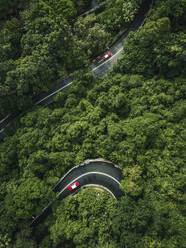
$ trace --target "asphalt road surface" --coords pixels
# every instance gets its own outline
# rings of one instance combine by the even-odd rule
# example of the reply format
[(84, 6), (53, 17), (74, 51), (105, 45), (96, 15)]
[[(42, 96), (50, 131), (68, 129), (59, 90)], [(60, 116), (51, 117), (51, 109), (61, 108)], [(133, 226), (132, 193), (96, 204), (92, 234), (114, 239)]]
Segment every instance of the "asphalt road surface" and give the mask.
[(147, 13), (148, 10), (150, 5), (150, 1), (149, 0), (148, 4), (144, 5), (140, 12), (139, 13), (136, 17), (131, 26), (112, 47), (109, 51), (110, 51), (112, 55), (108, 60), (104, 61), (102, 59), (92, 64), (91, 63), (92, 72), (94, 77), (98, 77), (106, 75), (108, 71), (112, 68), (115, 62), (121, 57), (123, 49), (123, 44), (124, 44), (129, 33), (129, 32), (138, 30), (141, 25), (142, 27), (142, 25), (144, 21), (145, 13)]
[[(149, 0), (141, 9), (138, 14), (130, 28), (128, 30), (120, 39), (119, 41), (114, 44), (110, 51), (112, 55), (110, 58), (105, 61), (101, 60), (95, 62), (90, 65), (94, 77), (99, 77), (104, 75), (111, 69), (113, 65), (118, 59), (121, 56), (123, 48), (123, 45), (129, 32), (131, 31), (135, 31), (142, 25), (144, 20), (145, 14), (148, 11), (150, 4), (151, 1)], [(35, 105), (46, 106), (53, 102), (53, 97), (60, 91), (71, 85), (73, 81), (73, 77), (69, 77), (64, 80), (59, 80), (47, 93), (43, 93), (34, 99), (34, 103)], [(19, 112), (20, 113), (15, 113), (10, 115), (2, 121), (0, 121), (0, 142), (3, 138), (3, 132), (5, 128), (6, 127), (17, 117), (23, 114)]]
[[(89, 184), (94, 185), (100, 185), (104, 187), (106, 190), (108, 187), (108, 191), (113, 193), (111, 194), (114, 195), (115, 198), (120, 198), (118, 197), (122, 196), (122, 193), (119, 186), (120, 186), (120, 182), (118, 181), (112, 176), (106, 173), (93, 171), (93, 172), (86, 173), (79, 176), (73, 180), (68, 182), (66, 186), (60, 191), (58, 195), (58, 199), (63, 199), (74, 193), (74, 192), (69, 191), (67, 187), (74, 182), (77, 181), (80, 183), (80, 188)], [(78, 191), (78, 188), (77, 189)]]
[[(120, 198), (123, 194), (120, 188), (120, 182), (122, 178), (122, 170), (117, 166), (108, 161), (101, 159), (96, 159), (92, 160), (88, 160), (81, 164), (73, 168), (68, 172), (64, 175), (54, 188), (53, 191), (57, 193), (57, 201), (65, 198), (76, 193), (80, 190), (86, 186), (96, 187), (100, 186), (108, 191), (116, 199)], [(52, 202), (43, 209), (42, 213), (33, 220), (30, 226), (34, 226), (42, 222), (51, 212), (51, 208)], [(78, 181), (80, 185), (79, 187), (72, 191), (69, 191), (68, 186), (77, 181)]]
[(89, 160), (89, 162), (88, 163), (84, 163), (74, 168), (60, 180), (53, 190), (55, 192), (59, 192), (59, 194), (58, 194), (60, 198), (61, 199), (67, 196), (72, 193), (66, 188), (75, 181), (77, 181), (80, 183), (80, 187), (84, 186), (88, 184), (94, 184), (101, 185), (111, 191), (115, 197), (115, 198), (119, 198), (122, 194), (122, 193), (119, 186), (122, 178), (122, 173), (120, 168), (112, 164), (112, 163), (100, 160)]

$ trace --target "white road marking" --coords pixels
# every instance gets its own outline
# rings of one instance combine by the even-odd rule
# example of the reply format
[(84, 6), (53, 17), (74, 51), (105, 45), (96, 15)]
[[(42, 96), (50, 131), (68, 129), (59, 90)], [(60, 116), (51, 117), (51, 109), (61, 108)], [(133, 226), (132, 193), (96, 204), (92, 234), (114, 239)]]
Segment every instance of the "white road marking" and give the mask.
[[(37, 105), (43, 101), (51, 96), (56, 94), (58, 92), (72, 84), (72, 80), (71, 82), (57, 90), (44, 98), (35, 103), (35, 105)], [(109, 59), (97, 67), (92, 70), (93, 72), (95, 70), (106, 63), (114, 58), (119, 52), (123, 50), (123, 48), (120, 49), (120, 50)], [(6, 118), (1, 121), (3, 121), (7, 118), (9, 117), (7, 116)]]
[(71, 82), (57, 90), (44, 98), (34, 104), (36, 105), (40, 103), (46, 99), (60, 91), (65, 88), (71, 84), (72, 84), (72, 80)]
[(99, 62), (98, 60), (98, 64), (102, 63), (103, 59), (102, 58)]
[(1, 123), (7, 119), (10, 115), (11, 114), (7, 115), (4, 119), (3, 118), (0, 122)]
[[(71, 82), (57, 90), (44, 98), (35, 103), (35, 105), (37, 105), (43, 101), (51, 96), (56, 94), (58, 92), (67, 87), (73, 83), (73, 81), (71, 81)], [(117, 54), (123, 50), (123, 48), (120, 49), (120, 50), (109, 59), (92, 70), (93, 71), (94, 71), (98, 68), (114, 58)], [(7, 119), (10, 115), (8, 115), (8, 116), (4, 118), (4, 119), (0, 121), (0, 123)], [(0, 129), (0, 133), (4, 131), (4, 129), (2, 129), (1, 131)], [(45, 107), (47, 105), (46, 103)]]
[(78, 177), (73, 179), (73, 181), (72, 181), (59, 192), (58, 197), (65, 189), (69, 188), (67, 187), (69, 186), (75, 181), (76, 181), (82, 177), (87, 176), (85, 175), (97, 174), (106, 176), (110, 178), (120, 185), (120, 182), (118, 180), (111, 176), (105, 173), (101, 172), (90, 172), (83, 174)]
[(121, 48), (117, 53), (112, 56), (111, 57), (111, 58), (106, 61), (92, 70), (92, 71), (96, 71), (95, 70), (103, 65), (114, 58), (117, 54), (123, 50), (123, 48)]

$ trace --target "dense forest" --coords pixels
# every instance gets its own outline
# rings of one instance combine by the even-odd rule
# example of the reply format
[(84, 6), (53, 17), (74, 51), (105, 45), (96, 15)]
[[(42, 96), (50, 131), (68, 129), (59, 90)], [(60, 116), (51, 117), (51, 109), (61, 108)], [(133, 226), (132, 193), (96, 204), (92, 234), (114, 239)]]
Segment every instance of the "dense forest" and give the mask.
[[(59, 247), (70, 248), (182, 248), (186, 247), (186, 152), (186, 33), (186, 0), (153, 0), (144, 25), (135, 32), (130, 32), (124, 46), (123, 53), (120, 59), (106, 76), (94, 79), (89, 68), (77, 69), (83, 65), (90, 63), (92, 58), (99, 55), (112, 40), (119, 30), (129, 26), (143, 1), (121, 0), (109, 0), (102, 12), (96, 15), (92, 14), (83, 18), (78, 16), (89, 8), (91, 0), (48, 0), (14, 1), (6, 1), (0, 0), (1, 21), (0, 44), (0, 114), (2, 118), (13, 111), (22, 110), (31, 106), (33, 96), (47, 90), (60, 78), (72, 72), (74, 80), (72, 85), (56, 95), (54, 103), (44, 108), (34, 107), (21, 117), (16, 119), (6, 130), (7, 136), (0, 145), (0, 247), (21, 248), (55, 248)], [(124, 195), (117, 201), (107, 193), (91, 189), (82, 190), (76, 195), (54, 203), (52, 207), (52, 214), (48, 216), (44, 222), (33, 228), (29, 226), (33, 216), (39, 215), (44, 207), (56, 196), (52, 189), (64, 173), (74, 166), (80, 164), (86, 159), (100, 157), (109, 160), (122, 167), (123, 179), (120, 184)]]
[[(140, 5), (140, 1), (126, 1), (120, 0), (116, 5), (114, 0), (107, 1), (104, 11), (97, 15), (92, 14), (85, 17), (77, 17), (90, 6), (91, 0), (31, 0), (26, 6), (24, 10), (20, 11), (19, 16), (14, 8), (13, 0), (7, 1), (7, 7), (16, 13), (6, 21), (1, 20), (0, 44), (0, 119), (13, 112), (26, 109), (32, 104), (33, 96), (47, 90), (60, 78), (66, 77), (69, 73), (82, 66), (90, 63), (94, 57), (100, 55), (113, 39), (115, 34), (123, 27), (127, 27), (133, 19), (138, 10)], [(0, 6), (0, 10), (6, 14), (4, 2)], [(17, 0), (17, 5), (21, 6), (22, 0)], [(132, 3), (128, 6), (122, 5), (126, 2)]]

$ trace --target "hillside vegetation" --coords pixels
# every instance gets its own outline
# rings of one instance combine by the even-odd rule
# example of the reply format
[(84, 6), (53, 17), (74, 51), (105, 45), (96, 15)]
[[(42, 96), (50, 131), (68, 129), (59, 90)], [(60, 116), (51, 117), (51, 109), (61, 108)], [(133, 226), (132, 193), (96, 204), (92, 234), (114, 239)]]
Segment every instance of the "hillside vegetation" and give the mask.
[[(83, 18), (78, 16), (89, 7), (91, 0), (30, 0), (25, 5), (25, 9), (19, 12), (17, 8), (15, 14), (4, 21), (0, 33), (0, 119), (2, 119), (7, 115), (16, 111), (27, 109), (32, 103), (34, 96), (49, 89), (60, 78), (67, 77), (68, 74), (78, 68), (90, 63), (93, 57), (100, 55), (112, 40), (121, 27), (127, 27), (133, 19), (141, 3), (133, 3), (133, 1), (126, 1), (131, 3), (130, 7), (121, 9), (124, 1), (118, 1), (117, 5), (114, 0), (108, 0), (104, 11), (97, 15), (92, 14)], [(4, 2), (0, 2), (0, 12), (7, 13), (3, 8), (5, 7)], [(13, 1), (7, 1), (8, 9), (12, 9)], [(18, 0), (13, 6), (18, 8), (23, 1)], [(134, 11), (130, 8), (134, 5)]]
[[(55, 97), (55, 102), (46, 108), (36, 107), (16, 121), (7, 129), (7, 137), (0, 145), (0, 198), (1, 202), (0, 215), (0, 247), (21, 248), (27, 247), (54, 248), (58, 247), (71, 248), (124, 248), (186, 248), (186, 220), (185, 216), (186, 206), (186, 157), (185, 153), (186, 147), (186, 78), (186, 38), (185, 27), (186, 0), (157, 0), (154, 1), (145, 23), (138, 31), (129, 33), (121, 59), (105, 77), (94, 79), (89, 69), (73, 72), (74, 79), (73, 84)], [(33, 21), (24, 22), (28, 30), (21, 40), (22, 44), (30, 44), (29, 48), (25, 45), (21, 52), (25, 57), (14, 57), (2, 61), (11, 67), (1, 65), (1, 69), (13, 68), (7, 75), (15, 79), (18, 75), (28, 77), (35, 86), (30, 86), (43, 89), (43, 83), (38, 79), (41, 74), (52, 81), (55, 77), (51, 76), (57, 68), (57, 62), (47, 55), (47, 51), (53, 51), (53, 55), (63, 62), (62, 71), (67, 66), (71, 67), (71, 56), (66, 56), (65, 42), (61, 44), (57, 37), (64, 37), (55, 25), (50, 23), (52, 29), (48, 29), (50, 19), (44, 17), (45, 11), (52, 15), (52, 10), (45, 4), (43, 8), (24, 10), (24, 19)], [(32, 217), (40, 214), (42, 210), (56, 195), (51, 190), (64, 173), (74, 166), (82, 163), (85, 159), (102, 157), (117, 164), (122, 168), (123, 178), (120, 186), (125, 195), (117, 201), (111, 198), (107, 193), (89, 189), (83, 190), (75, 196), (56, 202), (53, 206), (51, 215), (42, 223), (33, 229), (29, 227)], [(23, 75), (19, 68), (29, 65), (34, 57), (38, 59), (53, 61), (53, 66), (47, 67), (40, 67), (41, 72), (34, 69), (34, 79), (27, 73)], [(74, 25), (81, 25), (95, 16), (76, 21)], [(69, 25), (64, 25), (64, 33), (68, 34)], [(45, 39), (54, 39), (54, 43), (45, 43)], [(103, 33), (109, 37), (109, 30), (105, 29)], [(77, 36), (69, 34), (67, 40)], [(79, 64), (74, 56), (74, 61), (72, 65)], [(43, 52), (46, 56), (41, 56), (37, 49)], [(127, 4), (131, 1), (121, 1), (117, 2)], [(38, 32), (36, 28), (41, 28), (42, 32)], [(67, 11), (69, 16), (74, 13)], [(109, 1), (113, 6), (115, 1)], [(36, 48), (30, 50), (31, 45)], [(12, 102), (17, 100), (11, 98)]]

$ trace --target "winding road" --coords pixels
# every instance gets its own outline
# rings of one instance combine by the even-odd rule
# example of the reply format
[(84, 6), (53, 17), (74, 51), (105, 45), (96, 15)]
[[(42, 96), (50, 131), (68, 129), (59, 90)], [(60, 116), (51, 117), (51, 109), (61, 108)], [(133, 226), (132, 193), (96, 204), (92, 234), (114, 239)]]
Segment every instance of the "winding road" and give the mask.
[[(132, 31), (136, 31), (143, 23), (145, 18), (145, 14), (146, 14), (149, 8), (151, 2), (152, 1), (148, 0), (143, 5), (140, 10), (138, 14), (128, 30), (120, 37), (119, 41), (115, 42), (115, 43), (110, 49), (110, 51), (112, 55), (107, 61), (99, 60), (93, 63), (89, 66), (91, 69), (94, 77), (98, 77), (106, 75), (108, 71), (112, 68), (113, 65), (121, 55), (123, 50), (123, 45), (129, 32)], [(70, 86), (73, 82), (73, 77), (69, 77), (63, 80), (59, 80), (47, 93), (44, 93), (35, 98), (35, 105), (46, 106), (53, 102), (53, 98), (57, 93), (66, 88)], [(16, 113), (8, 116), (4, 119), (5, 120), (0, 121), (0, 141), (3, 140), (3, 133), (5, 128), (16, 118), (24, 114), (25, 113)]]
[[(120, 182), (122, 178), (122, 172), (120, 167), (110, 162), (103, 159), (96, 159), (94, 160), (88, 160), (78, 166), (73, 168), (68, 172), (64, 175), (54, 188), (53, 191), (57, 193), (57, 199), (63, 199), (74, 193), (68, 190), (68, 186), (78, 180), (80, 185), (80, 189), (84, 187), (90, 186), (101, 187), (108, 191), (113, 197), (117, 199), (123, 195), (123, 194), (120, 188)], [(121, 55), (123, 49), (123, 45), (129, 32), (137, 30), (141, 26), (142, 26), (145, 18), (145, 14), (148, 10), (151, 2), (150, 0), (145, 3), (147, 3), (140, 11), (138, 15), (135, 19), (132, 25), (111, 48), (110, 51), (113, 56), (106, 61), (97, 61), (91, 64), (90, 66), (94, 77), (99, 77), (104, 75), (111, 69), (113, 65)], [(58, 92), (71, 85), (73, 81), (72, 77), (67, 78), (67, 79), (59, 81), (49, 92), (38, 99), (35, 104), (38, 105), (45, 106), (53, 102), (53, 96)], [(51, 212), (51, 206), (53, 202), (52, 202), (43, 209), (42, 213), (33, 220), (30, 226), (33, 227), (42, 222)], [(75, 191), (75, 192), (79, 192), (79, 188)]]
[[(57, 193), (57, 199), (63, 199), (74, 193), (68, 190), (68, 186), (74, 182), (78, 180), (80, 184), (80, 189), (78, 188), (76, 192), (82, 188), (89, 186), (99, 186), (107, 190), (113, 197), (117, 199), (122, 196), (122, 192), (120, 188), (120, 182), (122, 178), (122, 172), (120, 168), (116, 165), (108, 161), (101, 159), (97, 159), (93, 160), (88, 160), (81, 164), (73, 168), (68, 172), (64, 175), (54, 188), (53, 191)], [(100, 60), (93, 63), (89, 66), (91, 70), (94, 77), (100, 77), (106, 74), (111, 69), (113, 65), (121, 55), (123, 50), (123, 45), (130, 31), (136, 31), (139, 27), (143, 25), (145, 14), (148, 10), (151, 2), (150, 0), (143, 5), (131, 26), (109, 50), (112, 55), (107, 61)], [(35, 105), (46, 106), (53, 102), (53, 97), (60, 91), (68, 87), (73, 83), (73, 77), (69, 77), (64, 80), (59, 80), (56, 85), (47, 92), (39, 96), (35, 100)], [(18, 113), (7, 116), (4, 120), (0, 121), (0, 140), (3, 139), (3, 132), (6, 126), (7, 126), (17, 117), (23, 115), (26, 111), (22, 113)], [(30, 226), (34, 226), (44, 220), (47, 215), (51, 213), (51, 206), (53, 202), (52, 202), (43, 209), (42, 213), (33, 220)]]
[(67, 187), (75, 181), (78, 180), (79, 183), (80, 181), (80, 187), (84, 186), (88, 184), (92, 184), (100, 185), (106, 188), (110, 191), (111, 191), (115, 198), (119, 198), (122, 194), (122, 193), (119, 186), (120, 186), (120, 182), (122, 178), (122, 176), (121, 169), (116, 165), (115, 165), (108, 161), (101, 159), (96, 159), (92, 160), (88, 160), (78, 166), (75, 167), (70, 170), (58, 183), (54, 188), (53, 191), (55, 192), (59, 192), (59, 196), (61, 199), (67, 196), (72, 192), (67, 191)]
[[(122, 178), (122, 171), (120, 167), (108, 161), (101, 158), (96, 159), (92, 159), (84, 161), (83, 163), (70, 169), (60, 180), (52, 190), (57, 193), (57, 200), (60, 200), (78, 192), (82, 189), (86, 187), (94, 187), (103, 189), (107, 191), (116, 199), (120, 198), (123, 194), (120, 188), (120, 182)], [(53, 203), (52, 201), (50, 204), (43, 209), (42, 213), (33, 220), (30, 226), (35, 226), (43, 221), (51, 212), (51, 207)], [(73, 191), (69, 191), (68, 186), (76, 181), (78, 181), (80, 185), (77, 189)]]

